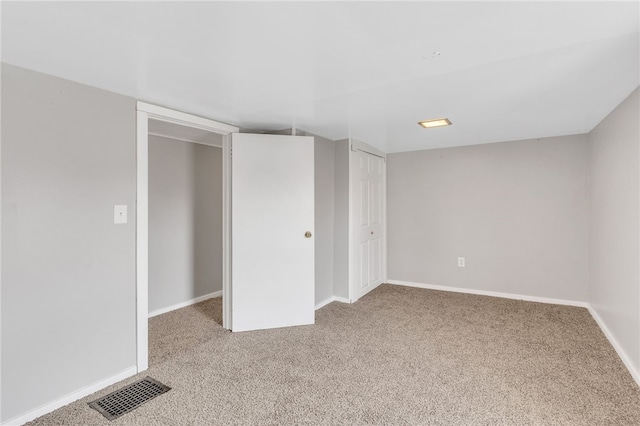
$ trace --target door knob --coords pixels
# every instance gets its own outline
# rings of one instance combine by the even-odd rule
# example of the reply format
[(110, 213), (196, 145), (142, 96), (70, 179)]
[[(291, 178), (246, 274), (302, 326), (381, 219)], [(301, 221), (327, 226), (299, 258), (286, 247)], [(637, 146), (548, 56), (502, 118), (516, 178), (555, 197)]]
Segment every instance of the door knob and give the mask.
[(312, 234), (310, 231), (306, 231), (308, 232), (304, 232), (306, 233), (304, 234), (306, 238), (311, 238)]
[(374, 233), (375, 232), (371, 231), (371, 235), (374, 235)]

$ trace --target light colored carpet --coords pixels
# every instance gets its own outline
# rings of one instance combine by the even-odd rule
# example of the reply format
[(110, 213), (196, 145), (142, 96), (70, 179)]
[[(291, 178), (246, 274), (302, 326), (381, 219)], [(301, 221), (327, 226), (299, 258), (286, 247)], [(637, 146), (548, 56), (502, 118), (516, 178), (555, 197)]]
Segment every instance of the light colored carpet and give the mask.
[[(232, 333), (222, 330), (220, 298), (153, 318), (150, 322), (150, 370), (35, 420), (33, 425), (205, 425), (238, 424), (265, 425), (296, 424), (491, 425), (640, 425), (640, 390), (586, 309), (384, 285), (352, 305), (333, 303), (316, 312), (316, 325), (254, 332)], [(156, 399), (110, 423), (86, 404), (147, 374), (174, 388)]]

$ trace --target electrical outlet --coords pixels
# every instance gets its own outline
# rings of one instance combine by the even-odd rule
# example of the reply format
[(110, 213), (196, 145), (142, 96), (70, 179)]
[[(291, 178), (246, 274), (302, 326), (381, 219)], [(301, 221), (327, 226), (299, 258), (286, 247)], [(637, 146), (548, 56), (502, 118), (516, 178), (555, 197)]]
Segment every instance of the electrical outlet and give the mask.
[(464, 268), (465, 266), (465, 257), (458, 257), (458, 267)]

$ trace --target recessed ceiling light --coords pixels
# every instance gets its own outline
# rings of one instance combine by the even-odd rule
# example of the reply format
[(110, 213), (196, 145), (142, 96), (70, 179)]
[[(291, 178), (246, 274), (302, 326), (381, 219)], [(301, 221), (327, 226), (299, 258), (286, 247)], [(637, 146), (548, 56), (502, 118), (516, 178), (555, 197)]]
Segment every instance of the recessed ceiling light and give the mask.
[(436, 119), (426, 120), (418, 122), (418, 124), (425, 128), (439, 127), (444, 126), (448, 126), (452, 124), (450, 120), (446, 118), (442, 118), (440, 119)]

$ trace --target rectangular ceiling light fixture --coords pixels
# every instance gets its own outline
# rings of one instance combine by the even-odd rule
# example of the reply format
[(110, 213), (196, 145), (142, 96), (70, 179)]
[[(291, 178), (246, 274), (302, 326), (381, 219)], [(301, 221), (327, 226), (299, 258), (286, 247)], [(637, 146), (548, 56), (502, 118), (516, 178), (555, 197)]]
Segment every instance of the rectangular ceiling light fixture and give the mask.
[(450, 120), (446, 118), (442, 118), (438, 119), (426, 120), (418, 122), (418, 124), (425, 128), (430, 128), (437, 127), (448, 126), (452, 124)]

